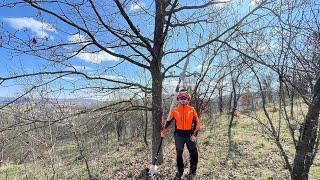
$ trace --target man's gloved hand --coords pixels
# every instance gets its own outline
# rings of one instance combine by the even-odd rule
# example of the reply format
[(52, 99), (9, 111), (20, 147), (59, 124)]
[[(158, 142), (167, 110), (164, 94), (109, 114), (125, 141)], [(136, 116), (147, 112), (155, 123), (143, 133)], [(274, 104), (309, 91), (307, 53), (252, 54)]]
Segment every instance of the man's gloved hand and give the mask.
[(190, 139), (193, 143), (194, 142), (196, 141), (196, 136), (192, 135)]
[(161, 137), (166, 137), (168, 135), (169, 131), (166, 127), (165, 130), (164, 128), (161, 132)]

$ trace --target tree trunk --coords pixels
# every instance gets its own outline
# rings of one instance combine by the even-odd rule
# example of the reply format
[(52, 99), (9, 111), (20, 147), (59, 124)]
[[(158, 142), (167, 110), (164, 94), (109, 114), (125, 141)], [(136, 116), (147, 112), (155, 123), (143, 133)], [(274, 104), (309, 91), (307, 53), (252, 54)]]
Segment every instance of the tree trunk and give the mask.
[[(144, 141), (146, 146), (148, 146), (147, 138), (148, 124), (148, 110), (146, 109), (144, 113), (145, 113), (145, 122), (144, 137)], [(145, 91), (145, 97), (144, 104), (147, 108), (147, 102), (148, 102), (147, 98), (147, 94)]]
[(220, 116), (223, 112), (223, 88), (219, 88), (219, 110)]
[[(162, 76), (160, 67), (158, 68), (154, 68), (154, 69), (151, 74), (152, 74), (152, 129), (153, 127), (152, 134), (152, 159), (153, 161), (156, 154), (158, 149), (157, 149), (160, 142), (160, 133), (162, 126), (162, 116), (163, 112), (162, 107)], [(160, 152), (158, 158), (158, 163), (161, 164), (163, 160), (162, 149), (161, 147)]]
[(122, 124), (121, 120), (122, 122), (121, 117), (119, 120), (116, 116), (116, 123), (117, 137), (118, 142), (122, 141), (121, 140), (121, 136), (123, 133), (123, 129)]
[(232, 142), (232, 138), (231, 136), (232, 132), (232, 128), (235, 115), (236, 109), (237, 109), (238, 101), (239, 97), (237, 97), (236, 86), (238, 79), (240, 75), (240, 72), (235, 78), (235, 80), (232, 76), (232, 91), (230, 97), (230, 104), (231, 112), (229, 109), (228, 113), (231, 113), (231, 116), (228, 128), (228, 134), (229, 144), (229, 148), (231, 148)]
[[(161, 70), (163, 53), (164, 38), (165, 10), (165, 6), (164, 1), (157, 0), (155, 1), (156, 5), (155, 28), (154, 33), (154, 41), (153, 54), (152, 61), (150, 65), (150, 69), (152, 78), (152, 132), (152, 159), (154, 162), (154, 158), (157, 152), (157, 149), (160, 142), (161, 136), (160, 138), (160, 133), (162, 126), (162, 116), (163, 112), (162, 107), (162, 85), (163, 79)], [(159, 152), (158, 162), (160, 165), (163, 161), (162, 147)]]
[(228, 104), (228, 112), (229, 114), (232, 110), (232, 106), (233, 102), (232, 104), (233, 100), (233, 91), (231, 91), (230, 96), (230, 98)]
[(305, 120), (300, 129), (300, 135), (298, 143), (296, 149), (296, 154), (294, 160), (293, 168), (292, 179), (297, 180), (303, 180), (308, 179), (308, 174), (311, 166), (313, 162), (313, 158), (315, 157), (315, 153), (317, 152), (315, 148), (316, 142), (317, 136), (319, 119), (320, 103), (320, 77), (318, 77), (317, 81), (314, 87), (314, 94), (311, 105), (309, 107)]

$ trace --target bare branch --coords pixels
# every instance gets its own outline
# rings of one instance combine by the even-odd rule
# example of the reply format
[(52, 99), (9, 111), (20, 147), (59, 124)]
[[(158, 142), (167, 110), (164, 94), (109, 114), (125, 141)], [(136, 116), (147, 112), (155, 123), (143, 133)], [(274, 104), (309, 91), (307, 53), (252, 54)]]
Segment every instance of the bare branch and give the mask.
[(139, 37), (142, 42), (144, 42), (147, 47), (148, 51), (153, 55), (154, 55), (154, 53), (150, 44), (147, 40), (147, 39), (142, 36), (137, 28), (136, 28), (131, 20), (124, 10), (121, 3), (117, 0), (114, 0), (114, 1), (116, 4), (121, 13), (121, 14), (124, 18), (130, 27), (133, 32)]
[[(201, 9), (212, 5), (221, 4), (232, 2), (230, 0), (228, 1), (210, 1), (207, 3), (200, 5), (188, 6), (184, 6), (177, 8), (173, 10), (173, 13), (176, 13), (183, 10), (188, 10)], [(170, 14), (170, 12), (166, 13), (169, 14)]]

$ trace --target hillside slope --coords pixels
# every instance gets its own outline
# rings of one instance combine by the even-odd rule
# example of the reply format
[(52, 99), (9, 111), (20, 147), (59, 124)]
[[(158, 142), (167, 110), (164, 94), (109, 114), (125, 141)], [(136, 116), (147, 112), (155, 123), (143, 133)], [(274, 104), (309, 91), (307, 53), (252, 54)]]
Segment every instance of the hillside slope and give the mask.
[[(55, 177), (57, 179), (88, 179), (88, 175), (84, 160), (87, 159), (91, 174), (97, 179), (172, 179), (176, 173), (175, 160), (175, 148), (172, 136), (165, 139), (164, 146), (164, 152), (165, 156), (163, 164), (159, 166), (161, 172), (156, 176), (152, 177), (148, 177), (145, 169), (146, 165), (150, 160), (151, 153), (150, 148), (145, 146), (142, 142), (142, 138), (128, 139), (120, 143), (114, 142), (107, 144), (97, 143), (93, 138), (89, 138), (84, 141), (84, 145), (83, 152), (85, 159), (79, 155), (76, 142), (70, 141), (64, 142), (56, 145), (55, 150), (50, 154), (37, 155), (38, 158), (19, 165), (9, 164), (2, 165), (0, 169), (0, 179), (43, 179)], [(230, 149), (227, 136), (227, 129), (228, 117), (220, 117), (202, 126), (202, 130), (198, 137), (199, 158), (198, 179), (290, 179), (289, 172), (285, 169), (276, 147), (273, 142), (266, 139), (255, 121), (247, 118), (242, 117), (236, 121), (232, 133), (232, 141)], [(311, 169), (310, 175), (310, 179), (320, 179), (320, 159), (318, 155)], [(281, 138), (285, 148), (292, 156), (294, 151), (289, 143), (289, 136)], [(186, 166), (186, 173), (188, 173), (189, 163), (188, 153), (185, 147), (184, 157)]]

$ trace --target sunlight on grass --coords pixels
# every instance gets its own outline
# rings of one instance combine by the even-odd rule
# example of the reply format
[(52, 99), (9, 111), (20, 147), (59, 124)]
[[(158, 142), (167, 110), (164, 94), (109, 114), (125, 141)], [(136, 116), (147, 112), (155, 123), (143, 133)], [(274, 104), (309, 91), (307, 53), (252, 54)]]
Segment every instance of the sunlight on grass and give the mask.
[[(288, 171), (284, 167), (283, 162), (278, 149), (273, 140), (268, 137), (256, 120), (246, 116), (242, 116), (238, 119), (235, 119), (232, 128), (232, 142), (230, 148), (227, 133), (230, 117), (229, 115), (223, 115), (219, 118), (215, 119), (215, 124), (210, 124), (203, 118), (203, 127), (198, 137), (199, 165), (198, 175), (202, 177), (209, 179), (286, 179), (290, 178)], [(150, 162), (151, 152), (151, 146), (147, 147), (141, 142), (134, 142), (130, 140), (118, 143), (115, 139), (109, 141), (109, 144), (98, 144), (97, 140), (93, 138), (86, 138), (83, 142), (84, 152), (89, 164), (91, 172), (94, 177), (105, 179), (111, 179), (115, 177), (124, 179), (133, 178), (145, 167), (146, 163)], [(57, 179), (88, 179), (88, 174), (84, 161), (79, 154), (79, 150), (75, 141), (66, 141), (57, 145), (55, 149), (54, 157), (54, 163), (55, 175), (50, 164), (49, 156), (43, 160), (22, 165), (12, 165), (0, 168), (0, 179), (5, 179), (6, 176), (18, 179), (43, 179), (55, 177)], [(161, 173), (174, 173), (176, 169), (174, 141), (172, 137), (167, 137), (164, 142), (164, 163), (160, 167)], [(280, 139), (283, 146), (292, 161), (295, 151), (292, 142), (292, 138), (286, 126), (286, 122), (281, 123)], [(310, 179), (320, 179), (319, 157), (316, 157), (314, 165), (310, 170)], [(268, 124), (263, 111), (251, 112), (256, 116), (261, 117), (262, 122)], [(272, 122), (278, 126), (278, 119), (277, 112), (274, 112)], [(189, 161), (187, 149), (185, 153), (186, 170), (188, 169)]]

